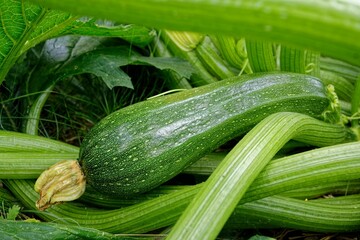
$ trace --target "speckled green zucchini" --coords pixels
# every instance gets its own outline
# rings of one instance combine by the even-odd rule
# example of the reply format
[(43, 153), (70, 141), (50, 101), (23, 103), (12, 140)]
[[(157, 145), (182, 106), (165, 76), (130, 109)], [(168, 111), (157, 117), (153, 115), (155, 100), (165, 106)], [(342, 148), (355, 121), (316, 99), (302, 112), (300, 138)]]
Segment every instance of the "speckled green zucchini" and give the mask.
[(227, 79), (220, 82), (166, 96), (159, 97), (129, 106), (113, 113), (106, 117), (91, 130), (82, 143), (79, 158), (79, 162), (86, 178), (86, 182), (100, 192), (116, 195), (128, 195), (147, 191), (163, 183), (173, 177), (199, 158), (233, 138), (242, 135), (258, 122), (273, 113), (284, 111), (302, 113), (319, 118), (330, 103), (326, 90), (320, 80), (311, 76), (291, 73), (267, 73), (249, 75)]

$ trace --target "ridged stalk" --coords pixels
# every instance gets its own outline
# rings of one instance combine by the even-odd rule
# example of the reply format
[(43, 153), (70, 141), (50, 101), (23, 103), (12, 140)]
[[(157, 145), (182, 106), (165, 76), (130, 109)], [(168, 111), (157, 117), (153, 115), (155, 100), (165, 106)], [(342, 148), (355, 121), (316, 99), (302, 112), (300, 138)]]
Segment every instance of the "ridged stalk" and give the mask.
[(329, 85), (327, 84), (331, 84), (334, 86), (336, 94), (338, 95), (339, 99), (349, 102), (351, 102), (352, 97), (354, 90), (354, 86), (350, 81), (339, 75), (333, 72), (326, 70), (321, 70), (320, 73), (320, 78), (324, 84)]
[(297, 49), (292, 47), (284, 46), (280, 46), (280, 69), (283, 71), (295, 72), (299, 73), (308, 74), (316, 77), (320, 77), (320, 53), (309, 50)]
[(320, 78), (320, 53), (318, 52), (308, 50), (305, 54), (305, 73), (316, 77)]
[(340, 60), (335, 59), (328, 57), (321, 57), (320, 60), (320, 69), (329, 71), (334, 73), (348, 80), (353, 84), (357, 81), (356, 80), (360, 73), (360, 67), (358, 66), (353, 65)]
[(305, 59), (305, 50), (293, 48), (294, 47), (281, 46), (280, 55), (280, 69), (283, 71), (301, 73), (305, 74), (305, 64), (306, 66)]
[[(83, 207), (77, 203), (69, 203), (52, 207), (44, 212), (36, 211), (35, 204), (38, 196), (33, 189), (33, 182), (28, 180), (4, 180), (5, 184), (24, 204), (28, 209), (32, 209), (41, 217), (49, 221), (72, 222), (76, 222), (82, 226), (88, 226), (111, 232), (146, 232), (173, 224), (200, 188), (201, 185), (197, 186), (193, 186), (173, 193), (126, 208), (114, 210), (93, 210), (88, 207)], [(294, 189), (298, 188), (300, 184), (302, 187), (311, 186), (315, 183), (348, 180), (358, 178), (360, 171), (360, 151), (359, 142), (351, 143), (317, 149), (310, 152), (305, 152), (292, 157), (278, 159), (271, 161), (269, 167), (273, 164), (277, 167), (267, 168), (258, 176), (259, 180), (255, 180), (253, 184), (248, 190), (241, 203), (251, 201)], [(333, 140), (338, 139), (336, 135), (339, 134), (343, 136), (343, 128), (336, 126), (334, 127), (342, 130), (333, 136)], [(320, 131), (312, 133), (317, 138), (321, 136), (321, 131), (327, 131), (321, 127)]]
[(255, 126), (233, 149), (225, 158), (206, 182), (194, 199), (184, 212), (169, 235), (169, 239), (215, 239), (231, 214), (251, 184), (279, 149), (290, 139), (295, 138), (319, 146), (334, 145), (332, 144), (340, 143), (345, 140), (345, 132), (343, 128), (335, 125), (331, 125), (301, 114), (284, 112), (271, 115)]
[(33, 131), (36, 136), (38, 132), (38, 127), (40, 120), (40, 115), (43, 107), (51, 93), (55, 85), (53, 84), (50, 86), (36, 98), (36, 100), (32, 103), (31, 108), (29, 111), (29, 115), (27, 117), (25, 124), (25, 128), (30, 130), (31, 129), (32, 133)]
[[(333, 188), (333, 184), (344, 184), (343, 181), (355, 179), (360, 171), (356, 156), (360, 156), (360, 143), (355, 142), (341, 145), (313, 150), (290, 156), (272, 160), (254, 181), (248, 190), (242, 201), (247, 202), (282, 192), (292, 190), (296, 187), (296, 192), (305, 192), (310, 196), (314, 190), (313, 181), (322, 185), (317, 185), (322, 192), (330, 183), (330, 188)], [(34, 178), (35, 173), (31, 174), (27, 173), (25, 169), (35, 169), (38, 174), (51, 165), (55, 158), (59, 158), (72, 157), (74, 153), (36, 153), (29, 152), (24, 160), (23, 153), (4, 153), (1, 158), (2, 165), (7, 166), (8, 170), (12, 172), (8, 175), (2, 174), (2, 179), (15, 178), (21, 179)], [(183, 171), (190, 173), (198, 172), (209, 175), (213, 172), (225, 156), (225, 153), (215, 153), (207, 156), (201, 159), (187, 170)], [(104, 196), (91, 190), (83, 198), (89, 202), (107, 202), (105, 206), (110, 207), (115, 207), (120, 204), (139, 202), (139, 198), (133, 199), (114, 199), (108, 196)], [(164, 195), (164, 189), (174, 190), (174, 187), (163, 186), (159, 189), (154, 189), (150, 196), (158, 194)], [(7, 157), (14, 164), (9, 168)], [(147, 194), (142, 196), (142, 199), (147, 198)], [(300, 184), (303, 188), (298, 189)], [(177, 186), (175, 190), (179, 190)]]
[(251, 68), (253, 72), (264, 72), (275, 71), (276, 69), (276, 62), (275, 57), (274, 48), (273, 44), (269, 42), (250, 40), (246, 40), (246, 47), (248, 55), (248, 57)]
[(336, 198), (330, 199), (326, 201), (321, 200), (317, 201), (306, 201), (276, 196), (266, 198), (242, 205), (236, 207), (233, 214), (227, 223), (227, 227), (242, 229), (251, 227), (256, 229), (269, 228), (276, 228), (299, 229), (318, 232), (332, 232), (357, 231), (360, 225), (360, 216), (358, 210), (360, 206), (359, 203), (360, 195), (354, 196), (344, 197), (343, 201), (336, 202)]
[(280, 194), (281, 196), (295, 198), (305, 200), (318, 198), (326, 195), (330, 197), (339, 196), (343, 196), (341, 195), (347, 196), (353, 194), (358, 194), (360, 191), (360, 180), (354, 180), (352, 181), (342, 181), (336, 182), (320, 183), (322, 184), (305, 188), (301, 188), (282, 193)]
[[(36, 211), (34, 203), (38, 197), (33, 188), (33, 181), (19, 180), (12, 182), (5, 180), (6, 184), (16, 196), (27, 208), (32, 210), (41, 217), (50, 221), (69, 223), (77, 222), (80, 226), (89, 226), (115, 233), (123, 232), (130, 233), (137, 233), (146, 232), (173, 224), (200, 189), (201, 185), (187, 187), (154, 199), (133, 206), (115, 210), (102, 210), (92, 209), (87, 206), (82, 206), (77, 203), (69, 203), (53, 207), (44, 212)], [(357, 179), (360, 172), (360, 142), (354, 142), (318, 149), (271, 161), (254, 182), (239, 204), (243, 204), (247, 202), (252, 204), (247, 206), (253, 206), (254, 201), (302, 186), (313, 186), (315, 181), (317, 185), (344, 180)], [(243, 208), (237, 212), (237, 208), (228, 223), (235, 221), (237, 228), (261, 227), (270, 226), (280, 216), (283, 220), (284, 214), (295, 220), (286, 222), (294, 227), (298, 222), (297, 216), (304, 214), (308, 216), (306, 220), (314, 231), (317, 226), (325, 231), (343, 231), (351, 229), (357, 229), (351, 221), (359, 215), (359, 208), (343, 212), (343, 208), (340, 208), (323, 218), (321, 214), (324, 206), (315, 211), (302, 211), (303, 207), (307, 206), (309, 202), (298, 201), (299, 205), (295, 205), (287, 211), (279, 212), (277, 208), (287, 208), (288, 204), (281, 202), (273, 201), (269, 206), (262, 210), (267, 205), (266, 201), (258, 210), (253, 207), (245, 212)], [(243, 221), (238, 219), (249, 219), (249, 215), (261, 225), (246, 224), (250, 221)], [(335, 216), (340, 214), (342, 219), (348, 218), (348, 223), (336, 224), (339, 219)], [(308, 229), (300, 224), (297, 229)], [(259, 219), (272, 219), (264, 222)], [(278, 206), (271, 212), (272, 206)], [(262, 215), (258, 211), (267, 211)], [(317, 225), (311, 223), (317, 220)], [(313, 219), (313, 215), (318, 216)]]
[(41, 152), (52, 152), (52, 153), (56, 152), (78, 153), (78, 147), (73, 146), (59, 141), (43, 137), (22, 133), (7, 131), (0, 130), (0, 146), (1, 152), (27, 152), (32, 151)]
[(186, 32), (182, 32), (162, 30), (160, 33), (160, 37), (166, 46), (173, 55), (180, 57), (186, 60), (195, 68), (196, 72), (192, 76), (191, 83), (196, 86), (199, 86), (215, 82), (218, 80), (208, 72), (206, 68), (198, 58), (196, 53), (194, 49), (196, 48), (198, 44), (202, 41), (203, 35), (195, 33)]
[(220, 35), (215, 35), (217, 36), (212, 36), (210, 37), (216, 46), (218, 48), (223, 59), (232, 67), (239, 70), (239, 74), (243, 73), (243, 72), (248, 74), (252, 73), (251, 69), (247, 63), (248, 62), (246, 49), (245, 46), (245, 40), (246, 39), (242, 38), (238, 40), (233, 37)]
[(353, 118), (351, 122), (351, 125), (355, 132), (356, 131), (358, 135), (359, 137), (360, 135), (359, 124), (360, 114), (359, 110), (360, 106), (360, 75), (359, 75), (357, 80), (355, 83), (355, 88), (352, 95), (351, 104), (351, 111)]
[(0, 179), (34, 179), (38, 177), (45, 169), (58, 162), (64, 160), (70, 160), (77, 159), (79, 153), (75, 153), (37, 152), (0, 152)]
[(326, 0), (310, 1), (298, 1), (275, 0), (258, 1), (248, 0), (242, 1), (176, 0), (140, 0), (136, 1), (130, 0), (117, 1), (107, 0), (102, 1), (90, 0), (80, 0), (75, 2), (70, 0), (59, 1), (55, 0), (32, 0), (32, 2), (39, 3), (50, 8), (66, 10), (78, 15), (93, 16), (100, 18), (110, 19), (120, 22), (131, 23), (153, 27), (160, 29), (169, 29), (183, 31), (203, 32), (209, 34), (220, 34), (279, 43), (302, 49), (314, 50), (335, 58), (341, 59), (359, 66), (360, 39), (360, 4), (356, 1), (330, 1)]
[(215, 76), (220, 80), (232, 77), (237, 75), (236, 71), (232, 71), (232, 70), (227, 62), (220, 56), (220, 52), (216, 48), (211, 40), (208, 36), (205, 36), (204, 38), (195, 49), (196, 52), (198, 57), (203, 64), (206, 68), (208, 72)]

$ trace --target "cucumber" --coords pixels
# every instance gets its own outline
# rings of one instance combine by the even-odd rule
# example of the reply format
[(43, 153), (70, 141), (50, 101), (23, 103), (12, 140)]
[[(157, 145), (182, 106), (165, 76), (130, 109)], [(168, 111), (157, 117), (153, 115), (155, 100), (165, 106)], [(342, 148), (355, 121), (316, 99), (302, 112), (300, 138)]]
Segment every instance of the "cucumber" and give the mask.
[(304, 74), (274, 72), (248, 75), (228, 79), (201, 87), (141, 102), (119, 110), (106, 117), (93, 127), (84, 139), (80, 148), (79, 162), (87, 183), (100, 192), (112, 195), (125, 196), (148, 191), (172, 178), (201, 157), (230, 140), (245, 133), (257, 123), (272, 113), (285, 111), (302, 113), (317, 118), (321, 118), (324, 111), (329, 107), (330, 103), (325, 87), (319, 79)]

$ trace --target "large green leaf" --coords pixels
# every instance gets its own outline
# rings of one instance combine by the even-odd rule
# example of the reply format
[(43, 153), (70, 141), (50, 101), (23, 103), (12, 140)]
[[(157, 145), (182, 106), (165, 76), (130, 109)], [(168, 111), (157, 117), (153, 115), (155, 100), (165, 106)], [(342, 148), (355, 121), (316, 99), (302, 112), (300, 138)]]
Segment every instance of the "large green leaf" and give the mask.
[[(45, 42), (41, 49), (37, 49), (39, 58), (35, 60), (32, 60), (36, 65), (29, 75), (29, 77), (27, 93), (30, 93), (42, 91), (60, 79), (71, 75), (61, 77), (58, 70), (78, 57), (88, 52), (103, 46), (108, 40), (108, 38), (103, 38), (87, 36), (68, 36), (50, 39)], [(81, 69), (76, 69), (80, 71)]]
[(91, 73), (99, 77), (101, 77), (109, 88), (113, 88), (115, 86), (122, 86), (130, 88), (133, 88), (130, 77), (123, 71), (118, 66), (124, 66), (129, 64), (129, 60), (132, 56), (137, 54), (126, 47), (115, 47), (113, 48), (108, 48), (100, 49), (88, 52), (82, 55), (60, 68), (57, 73), (57, 79), (67, 78), (67, 77), (84, 73)]
[[(29, 48), (32, 39), (36, 36), (40, 37), (39, 34), (42, 29), (43, 34), (48, 30), (49, 26), (44, 24), (45, 22), (52, 23), (53, 26), (57, 26), (56, 29), (61, 32), (63, 26), (59, 23), (73, 20), (70, 14), (59, 14), (57, 19), (55, 10), (50, 12), (41, 7), (20, 1), (11, 1), (1, 0), (0, 5), (1, 16), (0, 27), (0, 82), (3, 80), (9, 70), (21, 54), (23, 54), (25, 49)], [(48, 19), (48, 21), (43, 22), (44, 17)]]
[(154, 35), (153, 31), (147, 28), (133, 25), (120, 25), (116, 26), (106, 23), (101, 23), (90, 18), (81, 18), (72, 15), (66, 12), (44, 8), (30, 3), (26, 1), (18, 0), (9, 1), (7, 0), (0, 0), (0, 83), (4, 80), (9, 70), (16, 62), (22, 54), (39, 43), (51, 38), (69, 34), (99, 36), (120, 37), (130, 42), (134, 45), (141, 46), (145, 46), (152, 40)]
[[(68, 53), (63, 55), (58, 51), (54, 51), (54, 56), (53, 60), (59, 57), (58, 62), (55, 62), (48, 66), (44, 62), (36, 72), (42, 76), (36, 75), (36, 79), (43, 78), (47, 78), (52, 82), (60, 80), (75, 75), (86, 73), (91, 73), (102, 78), (106, 85), (110, 88), (117, 86), (122, 86), (130, 88), (134, 88), (133, 87), (130, 77), (119, 67), (133, 64), (134, 65), (150, 65), (162, 70), (171, 70), (177, 72), (182, 77), (189, 78), (193, 72), (192, 66), (186, 61), (176, 58), (150, 57), (143, 56), (127, 46), (119, 46), (117, 47), (106, 47), (84, 52), (78, 56), (72, 51), (73, 55)], [(66, 45), (60, 45), (60, 51), (63, 49), (67, 51)], [(68, 55), (72, 57), (70, 60), (60, 59)], [(60, 68), (55, 69), (58, 64), (63, 64)], [(84, 45), (87, 47), (90, 45)]]

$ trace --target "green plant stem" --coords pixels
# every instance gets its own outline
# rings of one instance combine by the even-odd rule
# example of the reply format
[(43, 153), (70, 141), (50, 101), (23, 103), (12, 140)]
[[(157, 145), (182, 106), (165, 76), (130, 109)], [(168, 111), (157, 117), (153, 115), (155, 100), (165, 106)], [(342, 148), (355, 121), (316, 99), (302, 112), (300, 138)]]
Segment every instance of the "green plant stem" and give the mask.
[(203, 39), (194, 50), (197, 54), (198, 59), (201, 61), (206, 68), (208, 72), (215, 76), (220, 80), (236, 76), (235, 72), (233, 72), (230, 68), (229, 64), (223, 59), (211, 40), (210, 37), (206, 36)]
[(53, 84), (46, 88), (46, 90), (40, 94), (34, 102), (32, 103), (31, 108), (27, 117), (25, 125), (25, 128), (29, 134), (36, 135), (38, 134), (38, 127), (42, 110), (55, 85)]
[[(262, 173), (261, 172), (256, 180), (265, 180), (264, 182), (260, 182), (259, 185), (252, 184), (249, 189), (257, 188), (265, 191), (265, 194), (259, 194), (256, 192), (246, 193), (239, 204), (242, 204), (259, 200), (263, 196), (268, 197), (273, 194), (269, 192), (270, 188), (275, 195), (303, 200), (313, 200), (325, 195), (334, 196), (348, 196), (354, 194), (358, 194), (360, 189), (360, 182), (358, 179), (348, 180), (332, 180), (327, 178), (328, 182), (325, 182), (321, 176), (315, 180), (321, 180), (319, 184), (315, 186), (314, 185), (307, 187), (301, 187), (294, 189), (296, 185), (289, 177), (283, 177), (282, 180), (288, 180), (292, 182), (290, 186), (291, 190), (286, 192), (286, 186), (283, 184), (275, 184), (274, 188), (270, 185), (274, 179), (273, 175), (269, 176), (266, 175), (268, 167), (266, 167)], [(125, 198), (110, 196), (99, 193), (92, 189), (87, 188), (86, 193), (81, 197), (80, 201), (93, 206), (104, 208), (114, 209), (140, 203), (147, 200), (154, 199), (160, 196), (173, 193), (177, 191), (182, 191), (189, 187), (188, 185), (162, 185), (144, 194), (136, 195)], [(321, 165), (327, 169), (325, 173), (331, 173), (332, 168), (325, 164)], [(305, 185), (313, 184), (313, 182), (306, 180)], [(275, 169), (281, 171), (281, 165)], [(307, 166), (304, 170), (306, 171), (311, 168)], [(316, 175), (316, 171), (312, 170), (311, 173)], [(281, 189), (280, 185), (283, 185), (285, 188)], [(356, 178), (353, 173), (351, 178)], [(289, 167), (286, 168), (287, 172), (289, 172)], [(321, 169), (320, 165), (316, 168)], [(269, 162), (269, 166), (271, 169), (271, 165)], [(355, 172), (359, 172), (358, 168)], [(338, 164), (342, 164), (339, 161)], [(351, 166), (348, 163), (347, 166)]]
[(65, 10), (80, 15), (92, 16), (115, 20), (119, 22), (126, 22), (164, 29), (171, 29), (183, 31), (194, 31), (212, 34), (219, 34), (241, 36), (253, 39), (264, 40), (290, 45), (297, 48), (316, 50), (330, 56), (344, 60), (358, 65), (360, 57), (360, 42), (356, 40), (360, 38), (360, 5), (353, 1), (338, 1), (331, 4), (327, 0), (309, 1), (287, 1), (283, 0), (267, 1), (254, 1), (250, 0), (242, 1), (176, 0), (141, 0), (137, 1), (129, 0), (120, 1), (106, 0), (102, 1), (90, 0), (80, 0), (75, 2), (70, 0), (57, 1), (53, 0), (34, 0), (32, 1), (51, 8)]
[(276, 69), (275, 55), (273, 49), (273, 44), (271, 43), (262, 41), (246, 40), (246, 47), (251, 68), (252, 68), (253, 72), (262, 72), (275, 71)]
[(320, 73), (320, 77), (322, 81), (325, 85), (331, 84), (334, 86), (337, 96), (338, 94), (339, 99), (349, 102), (351, 102), (351, 100), (353, 96), (354, 88), (355, 88), (353, 84), (348, 80), (341, 76), (333, 72), (326, 70), (321, 70)]
[[(183, 189), (136, 205), (114, 210), (101, 210), (79, 205), (69, 204), (53, 207), (46, 212), (30, 211), (52, 222), (76, 224), (80, 226), (90, 227), (113, 233), (144, 233), (153, 230), (172, 225), (181, 214), (194, 196), (199, 190), (202, 185), (183, 188)], [(228, 222), (227, 226), (238, 229), (258, 228), (267, 228), (276, 226), (276, 222), (281, 222), (283, 227), (290, 227), (302, 230), (315, 231), (332, 232), (355, 231), (360, 227), (359, 218), (360, 211), (358, 197), (354, 196), (346, 196), (353, 200), (348, 202), (345, 209), (342, 201), (336, 208), (323, 204), (309, 207), (309, 201), (297, 200), (289, 198), (281, 198), (282, 202), (277, 198), (270, 197), (240, 205), (235, 210)], [(34, 209), (33, 199), (36, 199), (36, 194), (32, 189), (32, 181), (20, 180), (9, 184), (7, 179), (5, 182), (16, 196), (21, 198), (27, 208)]]
[(322, 70), (326, 70), (334, 73), (348, 80), (353, 84), (354, 84), (360, 73), (360, 67), (358, 66), (353, 65), (340, 60), (335, 59), (328, 57), (321, 57), (320, 60), (320, 69)]
[(332, 232), (357, 231), (360, 225), (360, 218), (358, 213), (359, 203), (359, 195), (344, 197), (338, 202), (335, 198), (324, 201), (325, 199), (313, 201), (306, 201), (276, 196), (266, 198), (252, 202), (237, 206), (233, 214), (227, 223), (227, 227), (239, 229), (245, 229), (251, 227), (256, 229), (269, 228), (284, 228), (299, 229), (318, 232)]
[(176, 192), (176, 191), (180, 191), (184, 190), (190, 186), (186, 185), (162, 185), (144, 194), (135, 195), (131, 197), (131, 196), (124, 198), (115, 197), (103, 194), (100, 193), (90, 187), (90, 189), (87, 185), (86, 192), (80, 197), (79, 201), (88, 205), (99, 207), (103, 209), (117, 209), (123, 207), (129, 206), (143, 202), (152, 199), (154, 199), (167, 194), (172, 194)]
[(293, 47), (281, 46), (280, 57), (280, 69), (283, 71), (294, 72), (301, 73), (305, 74), (305, 50), (292, 48)]
[[(314, 189), (313, 183), (316, 182), (320, 190), (329, 185), (332, 189), (334, 184), (343, 184), (343, 182), (357, 178), (360, 171), (360, 162), (358, 161), (360, 154), (360, 142), (354, 142), (330, 147), (326, 147), (272, 160), (254, 181), (240, 202), (247, 202), (273, 195), (294, 190), (298, 192), (302, 192), (303, 196), (308, 197), (313, 194), (314, 190), (318, 193), (318, 189)], [(29, 168), (39, 173), (49, 166), (53, 164), (54, 159), (60, 158), (65, 159), (78, 154), (76, 153), (49, 153), (27, 152), (25, 158), (24, 153), (11, 152), (0, 154), (0, 166), (7, 167), (8, 175), (4, 172), (1, 177), (3, 179), (25, 179), (34, 178), (34, 173), (25, 171)], [(216, 168), (225, 156), (224, 154), (213, 154), (207, 156), (196, 163), (194, 167), (196, 171), (202, 173), (210, 175)], [(90, 191), (87, 196), (88, 202), (100, 202), (107, 201), (106, 207), (115, 207), (124, 202), (135, 202), (130, 198), (125, 200), (121, 199), (115, 199)], [(155, 195), (160, 191), (163, 193), (163, 187), (160, 189), (154, 189)], [(197, 165), (203, 165), (201, 171)], [(141, 197), (148, 198), (146, 194)], [(10, 160), (13, 165), (8, 165)], [(190, 173), (194, 173), (193, 169)], [(95, 195), (97, 197), (90, 197)]]
[(266, 118), (253, 128), (233, 149), (225, 158), (206, 182), (194, 199), (184, 212), (169, 235), (167, 239), (215, 239), (233, 211), (251, 184), (262, 170), (281, 147), (290, 139), (295, 138), (319, 146), (331, 145), (345, 141), (344, 129), (342, 127), (328, 124), (302, 114), (284, 112), (273, 114)]
[(282, 196), (293, 198), (302, 199), (314, 199), (328, 194), (330, 196), (345, 195), (356, 194), (360, 192), (360, 181), (358, 180), (355, 180), (351, 181), (343, 181), (335, 182), (321, 183), (321, 185), (311, 186), (313, 187), (301, 188), (285, 192), (280, 194)]
[(50, 139), (43, 137), (22, 133), (8, 131), (4, 131), (0, 130), (0, 146), (1, 152), (49, 152), (78, 153), (79, 149), (77, 147), (55, 140)]
[[(33, 181), (25, 180), (3, 180), (6, 185), (18, 199), (22, 201), (26, 208), (35, 211), (37, 215), (44, 219), (51, 221), (76, 223), (82, 226), (88, 226), (111, 232), (146, 232), (170, 225), (174, 223), (182, 212), (200, 189), (201, 185), (192, 186), (182, 190), (126, 208), (111, 210), (94, 210), (88, 207), (83, 207), (77, 203), (69, 203), (52, 207), (45, 212), (36, 211), (35, 205), (38, 195), (33, 188)], [(282, 192), (296, 189), (300, 186), (304, 187), (309, 186), (313, 186), (315, 181), (318, 184), (334, 181), (344, 181), (358, 178), (360, 171), (360, 142), (354, 142), (330, 147), (326, 147), (271, 161), (267, 168), (260, 174), (241, 201), (243, 203), (266, 197), (275, 195)], [(312, 132), (313, 135), (320, 137), (322, 133), (320, 129), (320, 132)], [(341, 130), (338, 134), (342, 135), (343, 127), (332, 126)], [(335, 133), (333, 140), (338, 139)]]
[(215, 152), (217, 153), (212, 153), (208, 154), (197, 161), (183, 171), (183, 173), (188, 174), (206, 175), (210, 175), (224, 158), (226, 156), (227, 152)]
[(236, 38), (228, 36), (220, 35), (216, 35), (210, 37), (216, 46), (219, 50), (221, 55), (224, 59), (229, 65), (239, 71), (237, 72), (239, 73), (243, 72), (248, 73), (252, 73), (251, 69), (249, 67), (246, 63), (247, 58), (247, 54), (245, 48), (245, 40), (246, 39), (242, 38), (238, 40)]
[[(175, 32), (163, 30), (160, 34), (161, 39), (172, 54), (178, 57), (180, 57), (188, 61), (195, 68), (196, 72), (192, 76), (192, 84), (198, 86), (199, 86), (215, 82), (218, 80), (209, 73), (203, 63), (199, 59), (194, 49), (195, 49), (203, 37), (202, 35), (184, 32)], [(190, 41), (185, 41), (185, 40), (190, 38)]]
[(306, 54), (305, 60), (305, 64), (306, 64), (305, 68), (305, 72), (310, 75), (320, 78), (320, 54), (319, 52), (309, 51), (305, 51), (305, 56)]
[(357, 200), (360, 195), (358, 192), (357, 194), (349, 195), (344, 195), (331, 198), (321, 198), (313, 199), (312, 202), (319, 202), (324, 203), (337, 205), (341, 205), (344, 207), (352, 207), (349, 205), (351, 205), (355, 206), (352, 204), (358, 205), (359, 203)]
[(36, 179), (45, 169), (58, 162), (64, 160), (72, 160), (77, 159), (79, 153), (74, 153), (36, 152), (5, 152), (7, 153), (0, 152), (0, 179)]
[[(352, 115), (359, 114), (358, 110), (360, 106), (360, 75), (359, 75), (357, 80), (355, 83), (355, 88), (352, 95), (351, 106), (351, 111)], [(359, 124), (359, 119), (355, 119), (351, 121), (351, 124), (354, 129), (358, 128)], [(360, 132), (359, 133), (360, 135)]]

